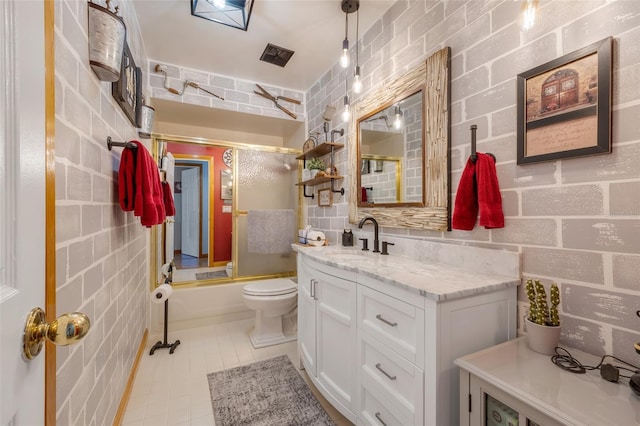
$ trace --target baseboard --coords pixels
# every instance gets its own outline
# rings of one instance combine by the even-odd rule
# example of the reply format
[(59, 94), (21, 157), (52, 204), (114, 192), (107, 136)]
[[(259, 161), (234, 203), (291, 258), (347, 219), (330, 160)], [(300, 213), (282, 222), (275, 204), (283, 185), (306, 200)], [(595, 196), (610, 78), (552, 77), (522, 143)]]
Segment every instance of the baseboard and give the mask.
[(140, 362), (145, 351), (148, 335), (148, 330), (146, 328), (141, 341), (133, 364), (131, 368), (126, 386), (124, 391), (113, 422), (113, 426), (119, 426), (122, 424), (133, 386)]

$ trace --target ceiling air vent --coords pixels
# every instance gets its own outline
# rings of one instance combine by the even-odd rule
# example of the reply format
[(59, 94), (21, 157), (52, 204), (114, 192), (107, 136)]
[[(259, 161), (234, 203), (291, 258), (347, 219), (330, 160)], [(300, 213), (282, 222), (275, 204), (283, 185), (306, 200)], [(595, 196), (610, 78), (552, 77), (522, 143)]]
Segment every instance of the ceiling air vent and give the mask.
[(282, 67), (284, 67), (288, 62), (293, 55), (294, 51), (268, 43), (260, 58), (260, 60)]

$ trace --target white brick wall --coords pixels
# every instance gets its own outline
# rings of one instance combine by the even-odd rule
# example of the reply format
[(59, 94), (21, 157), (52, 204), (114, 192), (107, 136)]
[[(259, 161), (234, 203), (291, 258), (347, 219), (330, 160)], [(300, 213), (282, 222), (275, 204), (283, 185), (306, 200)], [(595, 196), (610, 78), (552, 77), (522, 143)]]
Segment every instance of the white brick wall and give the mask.
[[(539, 23), (529, 32), (521, 33), (517, 23), (519, 4), (513, 1), (471, 0), (398, 1), (361, 39), (360, 54), (365, 90), (359, 96), (364, 98), (373, 90), (398, 76), (444, 46), (452, 48), (452, 130), (451, 147), (452, 169), (452, 200), (470, 149), (470, 124), (478, 124), (478, 152), (493, 152), (498, 158), (497, 167), (506, 217), (504, 229), (438, 232), (385, 229), (386, 234), (408, 238), (428, 239), (522, 252), (524, 277), (559, 283), (562, 290), (563, 343), (596, 353), (613, 353), (631, 361), (637, 356), (630, 345), (639, 338), (640, 320), (634, 314), (640, 307), (640, 129), (637, 125), (640, 108), (640, 2), (633, 0), (551, 0), (543, 2)], [(614, 36), (612, 154), (521, 166), (516, 166), (516, 75), (531, 68), (604, 38)], [(320, 128), (325, 105), (342, 105), (346, 73), (337, 64), (306, 92), (309, 131)], [(318, 208), (313, 200), (306, 200), (309, 224), (326, 232), (332, 244), (339, 243), (338, 234), (348, 225), (347, 195), (335, 198), (332, 208)], [(337, 165), (339, 170), (347, 170), (346, 148)], [(339, 110), (331, 127), (347, 127), (339, 119)], [(524, 293), (520, 291), (519, 300), (526, 301)]]
[[(147, 232), (132, 214), (122, 212), (118, 204), (117, 177), (121, 147), (108, 152), (106, 145), (106, 136), (112, 136), (114, 140), (137, 139), (137, 133), (111, 95), (111, 84), (99, 81), (88, 64), (87, 2), (83, 0), (62, 0), (55, 2), (56, 118), (56, 244), (57, 312), (81, 311), (88, 315), (92, 324), (89, 334), (77, 345), (57, 348), (57, 424), (62, 425), (111, 424), (113, 420), (147, 322), (148, 290), (147, 267), (148, 263)], [(131, 3), (120, 1), (119, 6), (127, 27), (127, 39), (137, 64), (147, 70), (146, 60)]]
[[(297, 121), (305, 122), (305, 101), (303, 92), (240, 79), (199, 70), (195, 70), (151, 59), (148, 68), (148, 73), (150, 77), (151, 96), (155, 98), (231, 111), (236, 111), (256, 115), (292, 119), (277, 107), (269, 100), (253, 93), (255, 91), (261, 91), (256, 87), (257, 83), (272, 95), (289, 97), (300, 101), (300, 105), (280, 100), (280, 105), (295, 114)], [(180, 96), (166, 90), (165, 85), (182, 93), (184, 80), (190, 80), (195, 82), (203, 88), (224, 98), (224, 101), (192, 87), (188, 87)], [(162, 73), (155, 73), (155, 67), (159, 64), (164, 66), (168, 77), (166, 82)]]

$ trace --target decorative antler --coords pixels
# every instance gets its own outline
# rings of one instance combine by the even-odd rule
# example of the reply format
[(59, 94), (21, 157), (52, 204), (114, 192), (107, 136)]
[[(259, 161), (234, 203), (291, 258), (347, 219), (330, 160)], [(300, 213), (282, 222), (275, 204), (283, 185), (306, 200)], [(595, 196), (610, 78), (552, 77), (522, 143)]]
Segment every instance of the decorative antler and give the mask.
[(166, 90), (173, 94), (178, 95), (182, 95), (188, 86), (201, 90), (204, 92), (221, 100), (225, 100), (223, 97), (203, 88), (198, 84), (194, 82), (186, 79), (183, 83), (183, 87), (182, 91), (169, 87), (167, 83), (168, 77), (166, 70), (161, 64), (156, 64), (155, 68), (155, 72), (163, 73), (164, 77), (163, 85)]

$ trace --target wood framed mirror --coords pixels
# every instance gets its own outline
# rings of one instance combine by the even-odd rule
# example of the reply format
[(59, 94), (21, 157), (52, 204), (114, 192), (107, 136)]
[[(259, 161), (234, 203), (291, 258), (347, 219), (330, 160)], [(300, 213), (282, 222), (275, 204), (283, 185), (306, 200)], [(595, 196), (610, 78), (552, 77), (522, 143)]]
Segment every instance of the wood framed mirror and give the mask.
[[(349, 137), (349, 165), (352, 177), (350, 184), (351, 191), (349, 217), (351, 223), (357, 223), (364, 217), (373, 215), (381, 226), (442, 231), (450, 230), (450, 193), (449, 189), (450, 171), (450, 48), (446, 47), (430, 56), (426, 61), (390, 83), (381, 87), (355, 105), (353, 111)], [(370, 182), (374, 181), (376, 173), (380, 176), (378, 187)], [(368, 196), (372, 187), (372, 198)], [(375, 172), (377, 166), (382, 172)]]

